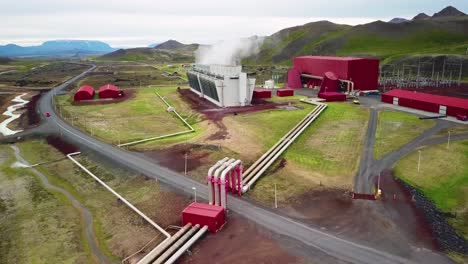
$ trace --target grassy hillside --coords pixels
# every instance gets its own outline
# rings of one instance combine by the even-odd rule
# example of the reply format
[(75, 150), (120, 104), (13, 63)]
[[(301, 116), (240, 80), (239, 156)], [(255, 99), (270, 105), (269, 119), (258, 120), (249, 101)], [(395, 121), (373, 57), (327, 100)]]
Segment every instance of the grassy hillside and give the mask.
[(412, 21), (405, 23), (396, 24), (379, 21), (353, 27), (335, 24), (325, 21), (311, 23), (282, 30), (266, 38), (258, 54), (243, 60), (249, 64), (291, 64), (293, 56), (306, 55), (367, 56), (380, 58), (385, 61), (398, 57), (413, 54), (465, 54), (468, 44), (468, 17), (444, 18), (437, 19)]
[(114, 52), (109, 53), (95, 59), (102, 61), (149, 61), (154, 62), (159, 64), (174, 63), (193, 62), (194, 60), (193, 51), (181, 50), (166, 50), (150, 48), (136, 48), (132, 49), (121, 49)]

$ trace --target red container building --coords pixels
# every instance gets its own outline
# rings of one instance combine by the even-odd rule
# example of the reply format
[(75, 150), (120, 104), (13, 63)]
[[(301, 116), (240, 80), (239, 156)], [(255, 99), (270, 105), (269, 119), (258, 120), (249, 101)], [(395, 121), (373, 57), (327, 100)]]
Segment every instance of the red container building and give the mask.
[(93, 87), (88, 85), (83, 85), (85, 86), (81, 86), (74, 95), (74, 101), (88, 100), (92, 100), (94, 98), (95, 92), (94, 88)]
[(294, 90), (292, 89), (279, 89), (276, 91), (276, 95), (279, 97), (283, 97), (294, 96)]
[(302, 88), (302, 83), (298, 83), (297, 78), (302, 76), (302, 82), (308, 84), (315, 82), (313, 78), (308, 78), (306, 75), (314, 76), (322, 78), (327, 72), (333, 72), (338, 79), (352, 81), (354, 84), (354, 90), (376, 90), (378, 86), (379, 70), (379, 59), (373, 59), (364, 58), (342, 57), (312, 56), (302, 56), (294, 58), (293, 63), (293, 67), (288, 74), (288, 86), (291, 88)]
[(103, 85), (105, 86), (100, 87), (98, 92), (99, 98), (117, 98), (123, 95), (121, 91), (119, 91), (118, 87), (110, 84)]
[(271, 92), (271, 90), (263, 89), (254, 89), (253, 93), (253, 97), (254, 99), (258, 99), (271, 98), (272, 97)]
[(381, 101), (387, 103), (416, 109), (431, 112), (437, 113), (441, 115), (455, 116), (460, 115), (468, 115), (468, 99), (464, 99), (452, 97), (437, 95), (405, 90), (394, 89), (381, 95)]
[(199, 224), (201, 227), (207, 225), (211, 233), (215, 233), (225, 224), (226, 220), (225, 213), (225, 209), (221, 206), (207, 204), (194, 202), (187, 207), (182, 211), (182, 226), (184, 226), (188, 223), (191, 223), (193, 225)]

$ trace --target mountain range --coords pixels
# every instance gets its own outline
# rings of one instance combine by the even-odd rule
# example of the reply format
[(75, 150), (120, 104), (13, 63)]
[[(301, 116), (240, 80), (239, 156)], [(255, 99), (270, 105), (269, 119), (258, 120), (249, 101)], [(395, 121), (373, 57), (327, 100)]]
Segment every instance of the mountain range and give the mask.
[(243, 59), (243, 64), (290, 64), (293, 57), (304, 55), (353, 56), (368, 57), (377, 57), (385, 62), (400, 56), (415, 54), (465, 54), (468, 44), (468, 16), (450, 5), (431, 17), (423, 18), (424, 16), (418, 15), (412, 20), (399, 23), (393, 23), (377, 21), (366, 24), (354, 26), (334, 24), (328, 21), (321, 21), (284, 29), (266, 37), (257, 54)]
[(23, 47), (15, 44), (11, 44), (0, 46), (0, 56), (11, 57), (28, 57), (41, 56), (64, 57), (80, 57), (103, 54), (114, 51), (115, 49), (111, 47), (106, 43), (98, 41), (82, 40), (54, 40), (52, 41), (47, 41), (37, 46), (29, 46)]

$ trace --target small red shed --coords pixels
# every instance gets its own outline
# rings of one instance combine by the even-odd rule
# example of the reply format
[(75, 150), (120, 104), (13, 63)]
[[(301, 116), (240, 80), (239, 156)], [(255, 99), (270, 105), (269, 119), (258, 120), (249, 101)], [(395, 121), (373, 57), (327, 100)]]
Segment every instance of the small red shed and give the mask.
[(184, 226), (188, 223), (191, 223), (193, 225), (199, 224), (201, 227), (207, 225), (211, 233), (215, 233), (224, 225), (226, 221), (225, 214), (225, 209), (221, 206), (207, 204), (194, 202), (191, 204), (182, 211), (182, 226)]
[(292, 89), (278, 89), (276, 92), (277, 96), (279, 97), (283, 97), (294, 96), (294, 90)]
[(265, 89), (254, 89), (253, 93), (253, 97), (254, 99), (258, 99), (271, 98), (271, 90)]
[(321, 98), (326, 100), (326, 102), (344, 101), (346, 101), (346, 94), (335, 92), (324, 92), (318, 94), (318, 98)]
[(118, 87), (110, 84), (103, 85), (105, 86), (100, 87), (98, 92), (99, 98), (117, 98), (121, 96), (122, 95), (121, 91), (119, 91)]
[(81, 86), (77, 91), (74, 96), (74, 101), (89, 100), (93, 99), (95, 94), (95, 91), (93, 87), (88, 85), (83, 85), (85, 86)]

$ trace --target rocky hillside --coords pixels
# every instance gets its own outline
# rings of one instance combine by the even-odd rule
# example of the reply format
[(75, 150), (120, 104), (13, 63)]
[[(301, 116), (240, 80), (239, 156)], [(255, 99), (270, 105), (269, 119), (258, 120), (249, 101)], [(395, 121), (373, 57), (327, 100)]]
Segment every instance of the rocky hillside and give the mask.
[(155, 49), (162, 50), (172, 50), (191, 51), (195, 51), (199, 46), (199, 44), (184, 44), (179, 42), (175, 40), (169, 40), (167, 41), (162, 43), (155, 46)]
[(247, 64), (290, 64), (293, 57), (301, 55), (327, 55), (377, 57), (387, 62), (393, 58), (409, 54), (464, 54), (468, 46), (468, 17), (459, 11), (454, 11), (452, 7), (448, 7), (428, 19), (421, 19), (422, 15), (417, 19), (403, 23), (390, 23), (378, 21), (362, 25), (353, 26), (339, 25), (326, 21), (315, 22), (282, 30), (266, 38), (259, 52), (251, 57), (246, 58), (243, 62)]

